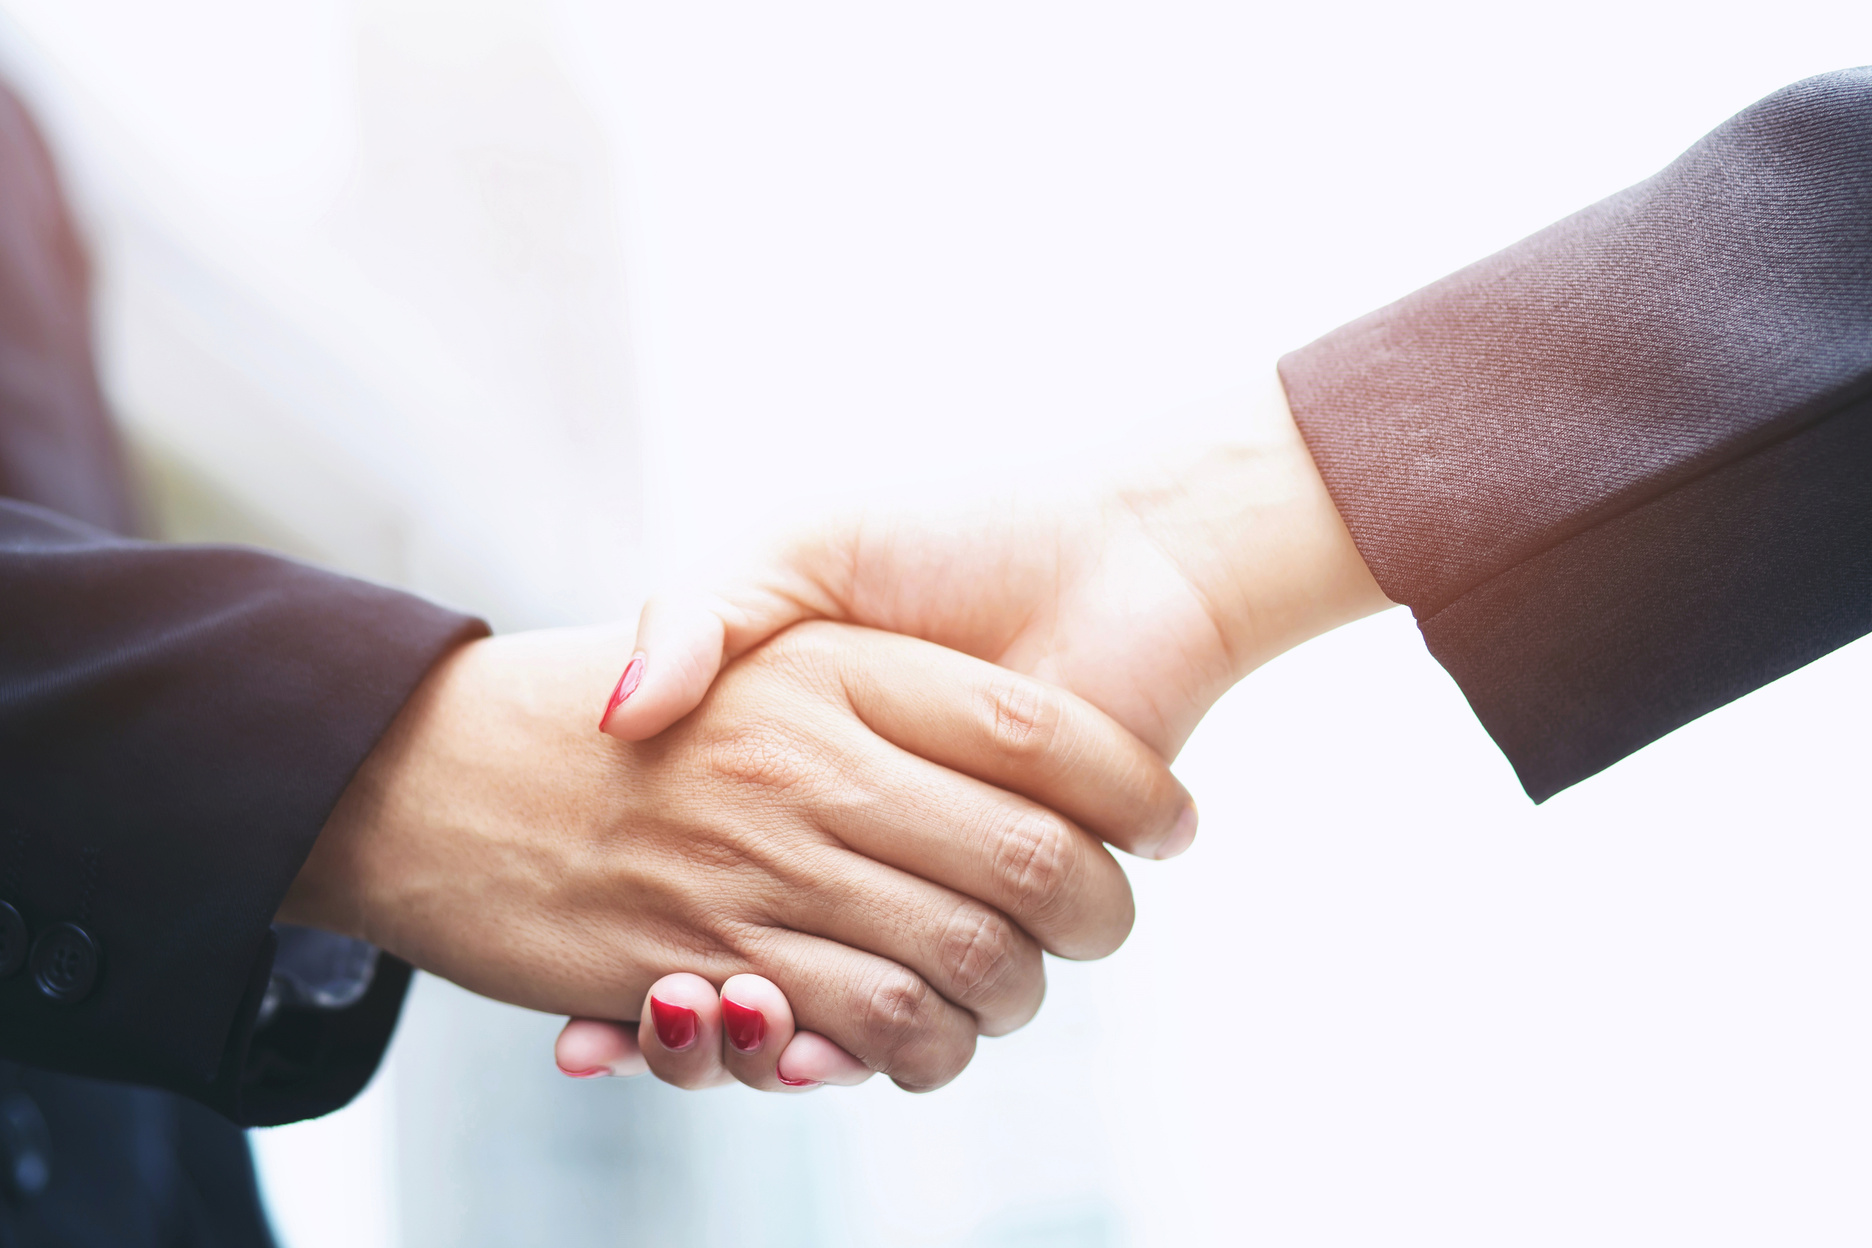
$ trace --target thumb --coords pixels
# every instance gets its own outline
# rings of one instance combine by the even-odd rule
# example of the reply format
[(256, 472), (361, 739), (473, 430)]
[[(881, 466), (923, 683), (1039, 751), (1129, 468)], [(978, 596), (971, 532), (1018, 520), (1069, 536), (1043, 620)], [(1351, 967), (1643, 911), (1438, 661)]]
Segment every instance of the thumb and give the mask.
[(723, 600), (695, 595), (660, 595), (647, 601), (640, 616), (635, 649), (612, 692), (600, 722), (601, 731), (625, 741), (647, 740), (690, 712), (699, 704), (724, 662), (726, 629)]
[(725, 596), (688, 593), (659, 595), (649, 600), (641, 613), (635, 649), (611, 695), (600, 722), (600, 730), (624, 741), (649, 739), (697, 708), (722, 666), (801, 619), (838, 616), (837, 609), (810, 579), (780, 571), (743, 584)]
[(755, 575), (732, 583), (724, 594), (666, 593), (648, 599), (641, 613), (635, 651), (623, 671), (600, 720), (600, 730), (624, 741), (649, 739), (698, 707), (723, 665), (797, 622), (813, 618), (845, 618), (844, 600), (834, 589), (840, 570), (848, 577), (858, 525), (847, 523), (802, 536), (763, 563)]

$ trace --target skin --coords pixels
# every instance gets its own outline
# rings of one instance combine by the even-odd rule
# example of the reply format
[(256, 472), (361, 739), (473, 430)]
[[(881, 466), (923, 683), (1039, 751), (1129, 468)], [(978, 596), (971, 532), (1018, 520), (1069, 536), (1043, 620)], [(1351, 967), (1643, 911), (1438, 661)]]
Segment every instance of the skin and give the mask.
[(781, 548), (754, 575), (720, 594), (663, 597), (646, 605), (638, 635), (645, 663), (639, 689), (606, 718), (605, 730), (623, 741), (650, 738), (695, 706), (722, 665), (801, 619), (839, 620), (918, 637), (1071, 690), (1106, 712), (1164, 756), (1173, 758), (1202, 716), (1228, 688), (1266, 661), (1321, 633), (1391, 605), (1364, 565), (1277, 387), (1235, 442), (1145, 478), (1061, 504), (991, 506), (955, 515), (857, 515), (800, 535)]
[[(1334, 505), (1277, 384), (1237, 441), (1169, 471), (1063, 505), (993, 507), (953, 516), (857, 516), (796, 538), (750, 578), (718, 595), (662, 598), (648, 603), (639, 629), (643, 681), (631, 698), (606, 717), (605, 730), (621, 739), (649, 738), (692, 707), (724, 663), (800, 620), (842, 620), (922, 638), (1068, 689), (1103, 711), (1170, 760), (1221, 694), (1257, 667), (1297, 644), (1391, 605), (1372, 577)], [(650, 1031), (580, 1020), (562, 1037), (559, 1058), (590, 1053), (629, 1073), (648, 1068), (682, 1086), (704, 1086), (737, 1073), (727, 1060), (688, 1056), (678, 1072)], [(801, 1051), (800, 1068), (850, 1082), (851, 1070), (814, 1049)], [(1158, 857), (1180, 852), (1194, 832), (1194, 820), (1149, 850)]]
[[(978, 1034), (1003, 1034), (1030, 1019), (1043, 997), (1042, 948), (1070, 957), (1103, 957), (1127, 935), (1133, 915), (1129, 886), (1104, 844), (1160, 843), (1189, 808), (1188, 796), (1154, 752), (1089, 703), (1048, 685), (912, 638), (815, 621), (788, 629), (727, 666), (691, 713), (652, 740), (631, 743), (597, 732), (594, 699), (633, 648), (628, 629), (559, 630), (487, 639), (462, 647), (432, 671), (345, 791), (280, 911), (280, 918), (353, 935), (482, 994), (536, 1009), (612, 1018), (639, 1015), (654, 983), (676, 965), (701, 973), (707, 991), (741, 973), (788, 985), (786, 1009), (846, 1053), (914, 1090), (942, 1085), (969, 1061)], [(763, 1086), (782, 1086), (756, 1062), (738, 1061), (735, 1071)], [(719, 1028), (705, 1019), (704, 1035), (719, 1065)], [(689, 1059), (668, 1054), (679, 1077)]]

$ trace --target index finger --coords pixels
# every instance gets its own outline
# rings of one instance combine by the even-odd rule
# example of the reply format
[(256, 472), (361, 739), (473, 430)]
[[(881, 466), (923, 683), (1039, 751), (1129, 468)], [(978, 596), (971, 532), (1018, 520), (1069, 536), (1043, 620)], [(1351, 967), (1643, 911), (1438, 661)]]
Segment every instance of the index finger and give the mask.
[(1195, 838), (1196, 806), (1162, 757), (1095, 706), (1058, 687), (937, 645), (868, 629), (870, 636), (861, 662), (847, 663), (841, 674), (855, 711), (877, 735), (934, 763), (1026, 797), (1065, 816), (1108, 843), (1141, 857), (1162, 859), (1184, 852)]

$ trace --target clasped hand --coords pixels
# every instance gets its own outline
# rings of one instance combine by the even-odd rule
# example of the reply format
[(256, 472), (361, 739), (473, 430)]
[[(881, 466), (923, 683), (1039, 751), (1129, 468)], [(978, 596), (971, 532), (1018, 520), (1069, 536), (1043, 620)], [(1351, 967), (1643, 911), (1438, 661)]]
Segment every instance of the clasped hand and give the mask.
[[(1103, 957), (1127, 935), (1134, 912), (1125, 874), (1100, 842), (1157, 858), (1181, 852), (1195, 835), (1194, 806), (1166, 766), (1214, 699), (1253, 667), (1308, 636), (1385, 606), (1283, 406), (1274, 403), (1248, 440), (1146, 484), (1044, 509), (993, 508), (958, 517), (851, 521), (792, 542), (755, 576), (723, 593), (653, 600), (635, 633), (599, 629), (516, 635), (472, 644), (437, 669), (347, 791), (281, 915), (348, 932), (491, 997), (579, 1016), (559, 1038), (557, 1061), (569, 1074), (633, 1073), (645, 1067), (686, 1088), (735, 1079), (763, 1089), (858, 1080), (880, 1070), (908, 1089), (940, 1086), (969, 1061), (977, 1034), (1003, 1034), (1031, 1018), (1045, 990), (1040, 955)], [(601, 692), (616, 688), (596, 733)]]
[[(785, 985), (795, 1011), (849, 1055), (915, 1089), (943, 1084), (969, 1061), (977, 1034), (1001, 1034), (1025, 1023), (1042, 1001), (1042, 948), (1070, 957), (1102, 957), (1125, 939), (1134, 914), (1127, 879), (1098, 838), (1128, 846), (1170, 835), (1190, 800), (1159, 758), (1104, 714), (1061, 690), (925, 642), (845, 625), (815, 623), (791, 629), (725, 671), (695, 712), (649, 741), (628, 744), (597, 732), (592, 690), (604, 687), (629, 636), (605, 628), (521, 634), (469, 644), (438, 669), (346, 792), (295, 887), (288, 917), (348, 932), (483, 994), (541, 1010), (611, 1018), (638, 1017), (653, 981), (677, 966), (719, 981), (748, 971)], [(734, 1067), (756, 1086), (780, 1087), (771, 1056)]]

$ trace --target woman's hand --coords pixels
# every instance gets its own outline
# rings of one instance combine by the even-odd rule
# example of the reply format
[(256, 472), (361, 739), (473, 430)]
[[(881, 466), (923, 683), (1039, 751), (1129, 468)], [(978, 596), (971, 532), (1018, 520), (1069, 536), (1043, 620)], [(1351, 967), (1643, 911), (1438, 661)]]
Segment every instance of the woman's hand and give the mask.
[(615, 1018), (637, 1015), (653, 982), (678, 967), (721, 981), (750, 971), (785, 983), (801, 1022), (909, 1088), (937, 1087), (967, 1064), (977, 1033), (999, 1034), (1024, 1024), (1042, 1000), (1041, 948), (1072, 957), (1100, 957), (1121, 943), (1133, 919), (1128, 882), (1100, 840), (1127, 846), (1160, 842), (1189, 810), (1188, 796), (1153, 752), (1081, 699), (926, 642), (847, 626), (814, 624), (787, 631), (725, 670), (695, 714), (651, 742), (623, 743), (594, 731), (592, 695), (630, 650), (629, 634), (604, 629), (522, 634), (470, 643), (433, 671), (344, 793), (279, 916), (351, 934), (488, 996), (543, 1010)]
[[(1173, 756), (1214, 701), (1249, 670), (1312, 636), (1389, 605), (1353, 544), (1277, 387), (1241, 443), (1217, 450), (1178, 473), (1060, 508), (1003, 506), (950, 517), (858, 518), (794, 540), (763, 571), (719, 596), (657, 599), (645, 607), (638, 650), (618, 682), (603, 726), (623, 740), (649, 736), (693, 707), (722, 663), (800, 618), (839, 619), (924, 638), (1064, 687), (1105, 711), (1167, 758)], [(561, 1036), (558, 1058), (562, 1070), (635, 1074), (649, 1068), (668, 1078), (674, 1069), (653, 1032), (628, 1025), (574, 1019)], [(1195, 833), (1194, 815), (1159, 842), (1134, 841), (1123, 848), (1166, 858), (1187, 848)], [(741, 1069), (725, 1059), (715, 1071)]]
[[(1099, 707), (1166, 757), (1173, 757), (1213, 701), (1250, 670), (1303, 640), (1389, 605), (1361, 559), (1277, 390), (1242, 442), (1217, 450), (1178, 472), (1062, 506), (989, 508), (950, 517), (860, 517), (788, 543), (765, 569), (719, 596), (661, 597), (646, 606), (639, 631), (639, 650), (617, 685), (605, 730), (625, 741), (648, 738), (695, 707), (721, 665), (799, 619), (837, 619), (926, 639), (1066, 688)], [(1145, 847), (1159, 857), (1184, 846)]]

